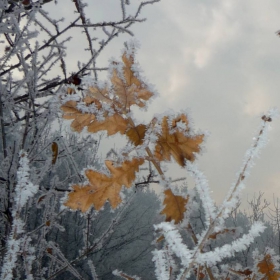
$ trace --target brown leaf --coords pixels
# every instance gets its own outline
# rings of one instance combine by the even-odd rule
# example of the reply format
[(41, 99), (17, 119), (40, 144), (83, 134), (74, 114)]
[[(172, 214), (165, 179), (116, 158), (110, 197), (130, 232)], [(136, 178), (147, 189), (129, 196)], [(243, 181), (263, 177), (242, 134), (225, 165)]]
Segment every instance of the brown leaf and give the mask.
[(117, 114), (113, 114), (115, 115), (104, 117), (106, 118), (102, 121), (99, 121), (95, 120), (95, 121), (88, 125), (88, 132), (90, 132), (94, 133), (102, 130), (106, 130), (109, 136), (118, 133), (116, 132), (121, 132), (119, 133), (124, 134), (127, 129), (127, 125), (128, 123), (127, 119), (124, 119), (121, 115)]
[[(128, 121), (121, 116), (121, 115), (117, 113), (109, 117), (108, 114), (105, 110), (104, 115), (104, 121), (98, 121), (94, 114), (84, 113), (77, 109), (77, 102), (72, 100), (67, 102), (60, 107), (64, 111), (63, 118), (66, 119), (74, 119), (71, 126), (74, 131), (81, 132), (85, 126), (88, 128), (88, 132), (94, 133), (103, 130), (107, 130), (108, 135), (112, 135), (118, 132), (124, 134), (127, 129), (127, 125)], [(82, 101), (88, 106), (94, 103), (97, 109), (101, 109), (102, 105), (100, 101), (95, 98), (91, 96), (86, 96)]]
[[(253, 272), (249, 269), (248, 268), (244, 270), (236, 270), (229, 268), (229, 271), (234, 274), (242, 276), (250, 276)], [(247, 279), (252, 279), (250, 278), (244, 278)]]
[(142, 124), (138, 125), (139, 126), (129, 128), (126, 132), (126, 134), (130, 140), (135, 146), (142, 145), (144, 137), (145, 137), (145, 133), (147, 128), (145, 125)]
[(134, 280), (136, 279), (132, 277), (127, 275), (128, 274), (122, 273), (120, 273), (120, 277), (121, 276), (125, 279), (130, 280)]
[(158, 238), (157, 238), (156, 242), (158, 243), (162, 241), (163, 239), (164, 241), (164, 236), (162, 235)]
[(121, 271), (118, 271), (117, 274), (114, 275), (116, 275), (127, 280), (135, 280), (140, 278), (136, 276), (130, 276)]
[(266, 254), (264, 258), (261, 262), (259, 262), (257, 266), (259, 272), (265, 275), (265, 277), (260, 280), (276, 280), (280, 279), (280, 272), (273, 269), (275, 269), (275, 265), (274, 265), (270, 254)]
[(88, 90), (88, 94), (92, 97), (95, 98), (101, 102), (103, 102), (111, 104), (112, 102), (112, 101), (109, 96), (109, 93), (107, 85), (104, 86), (104, 88), (99, 87), (96, 85), (94, 86), (90, 86)]
[(189, 197), (185, 198), (181, 196), (175, 195), (173, 193), (169, 188), (168, 190), (164, 191), (165, 197), (163, 204), (165, 205), (164, 209), (162, 210), (160, 214), (166, 215), (166, 221), (170, 222), (170, 221), (174, 220), (175, 224), (179, 223), (183, 220), (185, 211), (186, 211), (186, 205), (188, 201)]
[(86, 170), (85, 173), (89, 181), (89, 184), (85, 186), (75, 185), (72, 187), (74, 191), (69, 194), (68, 199), (65, 205), (72, 209), (79, 209), (83, 212), (85, 212), (93, 205), (96, 210), (100, 210), (100, 208), (104, 206), (105, 202), (108, 200), (113, 208), (116, 208), (121, 202), (120, 192), (123, 185), (129, 188), (135, 179), (135, 172), (139, 171), (139, 166), (144, 163), (144, 159), (134, 159), (131, 161), (126, 161), (120, 166), (115, 166), (113, 161), (106, 161), (105, 163), (111, 174), (111, 177), (93, 170)]
[(47, 248), (46, 251), (48, 253), (51, 255), (53, 254), (53, 249), (51, 248)]
[(205, 279), (206, 273), (205, 275), (204, 268), (203, 266), (199, 266), (199, 269), (195, 268), (194, 270), (195, 276), (196, 274), (196, 279), (201, 280)]
[(53, 166), (56, 162), (58, 154), (58, 144), (55, 142), (53, 142), (52, 145), (52, 164)]
[(133, 70), (134, 59), (133, 55), (128, 56), (125, 52), (122, 57), (123, 62), (122, 73), (118, 72), (117, 68), (114, 69), (112, 73), (111, 80), (115, 93), (117, 97), (114, 101), (118, 106), (118, 107), (126, 110), (130, 108), (131, 105), (136, 105), (140, 107), (145, 107), (145, 101), (149, 100), (153, 96), (152, 92), (148, 90), (148, 88), (135, 74)]
[(66, 89), (66, 93), (70, 95), (77, 93), (76, 92), (74, 88), (69, 87)]
[(46, 195), (41, 195), (43, 196), (40, 196), (37, 202), (37, 204), (41, 203), (46, 197)]
[(185, 164), (185, 160), (194, 161), (195, 157), (194, 153), (199, 153), (200, 149), (199, 145), (203, 142), (204, 135), (188, 136), (184, 134), (188, 132), (188, 129), (185, 131), (178, 129), (177, 124), (179, 121), (184, 122), (187, 126), (187, 117), (183, 114), (172, 121), (172, 127), (170, 128), (168, 124), (168, 117), (164, 117), (161, 124), (162, 128), (162, 133), (158, 136), (158, 140), (157, 140), (154, 154), (157, 159), (161, 161), (166, 160), (170, 160), (172, 155), (179, 165), (184, 166)]
[(83, 113), (76, 108), (78, 102), (70, 100), (72, 101), (67, 101), (63, 106), (62, 104), (61, 108), (64, 112), (63, 117), (65, 119), (74, 119), (71, 125), (71, 128), (75, 131), (80, 132), (82, 131), (84, 127), (88, 126), (89, 124), (95, 120), (95, 115), (93, 114)]

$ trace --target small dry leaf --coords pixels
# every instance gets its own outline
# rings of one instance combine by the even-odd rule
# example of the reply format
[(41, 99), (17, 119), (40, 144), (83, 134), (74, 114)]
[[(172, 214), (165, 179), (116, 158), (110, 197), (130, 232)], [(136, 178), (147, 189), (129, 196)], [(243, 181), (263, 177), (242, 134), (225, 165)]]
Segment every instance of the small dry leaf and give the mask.
[(248, 276), (252, 274), (253, 273), (250, 269), (246, 269), (242, 271), (241, 270), (237, 271), (243, 275)]
[(41, 195), (43, 196), (40, 196), (37, 202), (37, 204), (41, 203), (46, 197), (46, 195)]
[(204, 267), (200, 266), (199, 265), (199, 269), (195, 268), (194, 271), (197, 280), (201, 280), (205, 279), (206, 274), (204, 272)]
[(209, 236), (209, 239), (216, 239), (218, 235), (228, 233), (235, 233), (236, 231), (236, 229), (223, 229), (223, 230), (213, 233)]
[(58, 144), (55, 142), (53, 142), (52, 145), (52, 164), (53, 166), (56, 162), (58, 155)]
[(138, 125), (139, 126), (129, 128), (126, 132), (126, 134), (132, 143), (136, 146), (141, 145), (143, 144), (143, 140), (145, 136), (145, 134), (147, 127), (144, 125), (142, 124)]
[(162, 210), (160, 214), (166, 215), (166, 221), (169, 222), (173, 220), (174, 220), (175, 224), (179, 223), (183, 220), (185, 211), (186, 211), (186, 205), (188, 201), (189, 197), (185, 198), (181, 196), (177, 195), (174, 195), (172, 191), (169, 189), (165, 191), (164, 190), (165, 198), (163, 203), (165, 206), (163, 210)]
[(123, 277), (124, 279), (131, 280), (135, 280), (136, 278), (130, 276), (122, 272), (121, 271), (120, 276)]
[(51, 248), (47, 248), (46, 251), (48, 253), (51, 255), (53, 254), (53, 249)]
[(69, 87), (66, 89), (66, 93), (70, 95), (77, 93), (76, 92), (74, 88)]
[(260, 273), (264, 274), (266, 276), (262, 278), (260, 279), (262, 280), (276, 280), (280, 279), (280, 272), (274, 270), (275, 266), (273, 263), (272, 259), (270, 254), (266, 254), (264, 258), (261, 262), (259, 262), (257, 266)]
[(164, 240), (164, 236), (162, 235), (158, 238), (157, 238), (156, 242), (158, 243)]
[(162, 133), (158, 137), (156, 144), (154, 155), (157, 159), (161, 161), (166, 160), (170, 161), (172, 155), (174, 159), (175, 159), (180, 166), (185, 166), (185, 160), (194, 161), (195, 157), (194, 153), (199, 153), (200, 149), (199, 145), (203, 142), (204, 135), (197, 135), (192, 137), (184, 135), (183, 131), (178, 129), (177, 124), (179, 121), (184, 122), (187, 126), (187, 117), (183, 114), (172, 121), (172, 132), (170, 132), (170, 128), (168, 124), (168, 117), (164, 117), (161, 124), (162, 128)]
[(49, 227), (51, 223), (48, 219), (45, 223), (45, 225)]
[[(229, 271), (234, 274), (242, 276), (248, 276), (252, 275), (253, 272), (249, 269), (241, 270), (236, 270), (229, 268)], [(244, 280), (248, 279), (247, 280), (252, 279), (250, 278), (246, 278)]]
[(144, 159), (134, 159), (131, 161), (127, 161), (123, 162), (121, 166), (115, 166), (114, 161), (106, 161), (105, 163), (111, 174), (111, 177), (93, 170), (86, 170), (85, 173), (89, 181), (89, 184), (85, 186), (75, 185), (72, 187), (74, 191), (69, 194), (68, 199), (65, 205), (72, 209), (79, 209), (83, 212), (85, 212), (93, 205), (96, 210), (100, 210), (104, 205), (107, 200), (111, 203), (112, 208), (116, 208), (121, 202), (120, 192), (123, 185), (129, 188), (135, 179), (135, 172), (139, 172), (139, 166), (144, 163)]

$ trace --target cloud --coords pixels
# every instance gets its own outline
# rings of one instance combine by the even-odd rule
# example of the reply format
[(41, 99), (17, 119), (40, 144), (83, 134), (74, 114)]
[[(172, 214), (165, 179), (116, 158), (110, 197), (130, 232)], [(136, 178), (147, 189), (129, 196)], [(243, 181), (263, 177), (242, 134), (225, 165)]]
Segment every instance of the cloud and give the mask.
[(244, 113), (250, 116), (255, 116), (263, 112), (267, 111), (267, 110), (270, 106), (270, 102), (269, 97), (265, 89), (260, 88), (262, 87), (256, 86), (255, 88), (248, 93), (247, 94), (246, 98), (247, 100), (246, 104), (244, 107)]
[[(206, 1), (202, 2), (184, 1), (164, 1), (157, 6), (159, 14), (153, 13), (154, 18), (150, 19), (150, 28), (146, 30), (142, 42), (143, 48), (148, 47), (149, 51), (141, 55), (147, 60), (155, 62), (144, 66), (149, 72), (148, 77), (155, 82), (157, 87), (162, 94), (158, 99), (165, 100), (160, 107), (162, 111), (164, 105), (176, 110), (190, 107), (197, 127), (210, 130), (211, 134), (206, 144), (207, 151), (199, 160), (202, 167), (208, 177), (216, 198), (220, 201), (234, 179), (246, 149), (250, 146), (252, 138), (258, 127), (260, 120), (260, 114), (273, 106), (280, 106), (280, 81), (279, 77), (280, 69), (280, 41), (275, 34), (276, 30), (280, 29), (280, 20), (279, 16), (280, 4), (275, 0), (257, 4), (253, 1), (230, 1)], [(268, 193), (271, 172), (257, 167), (262, 164), (272, 165), (277, 162), (275, 147), (268, 146), (262, 154), (271, 154), (269, 160), (265, 155), (257, 162), (256, 171), (248, 181), (248, 192), (252, 195), (256, 190), (263, 189), (265, 181)], [(273, 137), (280, 138), (279, 124), (275, 121)], [(148, 44), (153, 38), (153, 44)]]
[[(182, 109), (191, 108), (196, 127), (209, 130), (211, 134), (206, 144), (207, 152), (199, 159), (199, 163), (206, 174), (214, 191), (213, 195), (217, 200), (221, 201), (235, 177), (243, 158), (243, 154), (249, 146), (259, 124), (261, 112), (266, 110), (273, 106), (280, 106), (280, 39), (274, 34), (280, 27), (280, 2), (276, 0), (269, 0), (257, 3), (253, 0), (244, 1), (238, 0), (208, 0), (202, 1), (180, 0), (173, 1), (163, 0), (158, 3), (148, 7), (144, 10), (142, 16), (147, 18), (146, 22), (134, 25), (132, 30), (141, 43), (141, 49), (136, 57), (144, 71), (144, 75), (156, 86), (160, 95), (152, 104), (149, 111), (145, 115), (140, 112), (139, 116), (148, 120), (155, 113), (160, 113), (170, 108), (176, 111)], [(268, 147), (263, 153), (248, 182), (248, 192), (252, 195), (257, 190), (262, 189), (268, 193), (270, 188), (277, 191), (278, 178), (271, 182), (270, 178), (275, 178), (275, 171), (263, 166), (279, 166), (279, 144), (269, 143)], [(113, 0), (101, 1), (94, 0), (87, 11), (92, 14), (92, 22), (100, 20), (105, 16), (105, 20), (116, 17), (117, 2)], [(106, 66), (109, 57), (113, 56), (118, 57), (124, 40), (128, 40), (129, 36), (123, 34), (114, 41), (97, 60), (100, 66)], [(274, 129), (271, 135), (273, 139), (280, 140), (280, 129), (279, 122), (272, 122)], [(77, 55), (77, 48), (73, 44), (72, 55)], [(131, 1), (133, 10), (133, 3), (140, 3)]]

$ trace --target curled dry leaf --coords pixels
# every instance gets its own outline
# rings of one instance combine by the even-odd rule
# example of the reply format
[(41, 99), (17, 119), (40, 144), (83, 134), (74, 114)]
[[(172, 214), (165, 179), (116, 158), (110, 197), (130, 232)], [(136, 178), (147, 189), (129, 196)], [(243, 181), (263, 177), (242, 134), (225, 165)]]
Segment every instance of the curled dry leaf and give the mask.
[(172, 191), (169, 189), (164, 191), (165, 197), (164, 202), (163, 200), (163, 205), (165, 205), (164, 209), (161, 212), (161, 214), (166, 215), (166, 221), (169, 222), (173, 220), (174, 220), (175, 224), (179, 223), (183, 220), (185, 211), (186, 211), (186, 205), (188, 201), (189, 197), (185, 198), (181, 196), (177, 195), (174, 195)]
[(53, 166), (56, 162), (58, 155), (58, 144), (55, 142), (53, 142), (52, 145), (52, 164)]
[(42, 195), (42, 197), (41, 195), (37, 201), (37, 204), (40, 204), (42, 201), (43, 203), (43, 201), (46, 197), (46, 195)]
[(111, 174), (111, 176), (92, 170), (86, 170), (85, 173), (89, 181), (89, 184), (84, 186), (78, 185), (72, 186), (73, 190), (69, 195), (65, 206), (75, 210), (79, 209), (83, 212), (85, 212), (93, 205), (96, 210), (100, 210), (104, 205), (107, 200), (111, 203), (112, 208), (116, 208), (121, 202), (120, 192), (123, 185), (129, 188), (135, 179), (135, 172), (139, 172), (139, 166), (144, 163), (144, 159), (134, 159), (131, 161), (124, 161), (121, 166), (115, 166), (114, 161), (106, 161), (105, 163)]
[(246, 276), (250, 276), (248, 277), (247, 277), (243, 280), (250, 280), (253, 273), (250, 269), (240, 270), (236, 270), (229, 268), (229, 271), (232, 273), (236, 275), (243, 276), (243, 277)]
[(162, 133), (158, 135), (158, 141), (157, 139), (154, 155), (157, 159), (161, 161), (166, 160), (170, 161), (171, 157), (172, 156), (180, 166), (185, 166), (185, 160), (194, 161), (195, 157), (195, 153), (199, 153), (200, 149), (199, 145), (203, 142), (204, 135), (186, 136), (188, 132), (188, 128), (184, 131), (177, 126), (178, 122), (183, 122), (187, 128), (188, 123), (186, 115), (183, 114), (178, 117), (172, 120), (172, 126), (170, 127), (168, 123), (168, 117), (165, 116), (162, 120), (161, 126), (162, 128)]

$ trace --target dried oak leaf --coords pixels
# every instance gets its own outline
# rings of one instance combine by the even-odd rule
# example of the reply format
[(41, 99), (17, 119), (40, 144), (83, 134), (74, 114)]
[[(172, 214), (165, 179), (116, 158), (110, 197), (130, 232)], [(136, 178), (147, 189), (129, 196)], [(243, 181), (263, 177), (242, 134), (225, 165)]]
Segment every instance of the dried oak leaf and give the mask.
[(129, 128), (126, 132), (126, 134), (130, 140), (135, 146), (142, 145), (144, 137), (145, 137), (145, 133), (147, 128), (145, 125), (142, 124), (138, 125), (139, 126)]
[(109, 93), (107, 85), (101, 86), (96, 85), (94, 86), (90, 86), (88, 89), (88, 94), (94, 98), (95, 98), (101, 102), (103, 102), (111, 104), (112, 102), (112, 101), (109, 96)]
[[(108, 135), (112, 135), (118, 132), (124, 134), (127, 129), (127, 123), (129, 122), (117, 113), (111, 116), (108, 116), (108, 113), (104, 112), (105, 116), (103, 121), (98, 121), (94, 114), (88, 113), (84, 113), (77, 109), (77, 102), (72, 100), (67, 102), (60, 107), (63, 111), (63, 119), (73, 119), (73, 122), (71, 124), (72, 129), (78, 132), (82, 131), (84, 127), (87, 127), (89, 132), (95, 133), (101, 130), (107, 130)], [(86, 105), (90, 105), (94, 103), (97, 109), (101, 109), (102, 105), (100, 101), (95, 98), (90, 96), (86, 96), (83, 101)]]
[(121, 202), (120, 192), (123, 185), (129, 188), (135, 179), (135, 172), (139, 171), (139, 166), (144, 163), (144, 159), (134, 159), (131, 161), (126, 161), (120, 166), (115, 166), (113, 161), (106, 161), (105, 163), (111, 174), (111, 177), (104, 174), (91, 170), (86, 170), (85, 173), (89, 181), (89, 184), (85, 186), (76, 185), (72, 186), (73, 190), (68, 196), (68, 200), (64, 205), (70, 208), (75, 210), (79, 209), (83, 212), (85, 212), (93, 205), (96, 210), (100, 210), (108, 199), (113, 209), (116, 208)]
[(260, 279), (262, 280), (276, 280), (280, 279), (280, 272), (273, 269), (275, 269), (275, 265), (274, 265), (270, 254), (266, 254), (264, 258), (261, 262), (259, 262), (257, 266), (260, 273), (264, 274), (266, 276), (262, 278)]
[(125, 119), (120, 115), (116, 113), (115, 115), (104, 117), (106, 118), (102, 121), (98, 121), (96, 120), (88, 125), (88, 132), (90, 132), (94, 133), (102, 130), (106, 130), (109, 136), (118, 133), (116, 132), (121, 132), (119, 133), (124, 134), (127, 129), (127, 125), (128, 123), (127, 119)]
[(131, 105), (136, 105), (140, 107), (145, 107), (145, 101), (149, 100), (154, 94), (150, 91), (146, 85), (136, 76), (133, 70), (134, 60), (134, 55), (127, 55), (125, 52), (122, 57), (123, 63), (122, 69), (122, 73), (118, 72), (119, 69), (115, 67), (112, 73), (111, 80), (115, 94), (117, 97), (117, 99), (113, 101), (122, 109), (129, 109)]
[(203, 142), (204, 135), (186, 136), (188, 129), (184, 131), (177, 126), (178, 122), (185, 123), (186, 128), (188, 124), (187, 117), (183, 114), (178, 117), (172, 120), (172, 125), (170, 128), (168, 122), (168, 117), (164, 117), (161, 124), (162, 129), (162, 133), (158, 135), (158, 139), (156, 143), (154, 155), (160, 161), (166, 160), (170, 161), (171, 154), (180, 166), (185, 166), (185, 159), (190, 161), (194, 161), (195, 157), (194, 153), (201, 151), (199, 145)]
[(166, 221), (169, 222), (173, 220), (174, 220), (175, 224), (179, 223), (183, 220), (185, 211), (186, 211), (186, 205), (188, 201), (189, 197), (185, 198), (181, 196), (177, 195), (174, 195), (172, 191), (169, 189), (164, 191), (165, 197), (163, 203), (165, 206), (163, 210), (162, 210), (160, 214), (166, 215)]
[(84, 127), (88, 126), (89, 124), (95, 120), (95, 116), (94, 114), (84, 113), (78, 110), (77, 107), (77, 102), (72, 100), (69, 101), (67, 101), (63, 106), (62, 104), (61, 108), (63, 111), (63, 118), (66, 119), (73, 119), (73, 121), (71, 124), (71, 128), (75, 131), (80, 132), (82, 131)]

